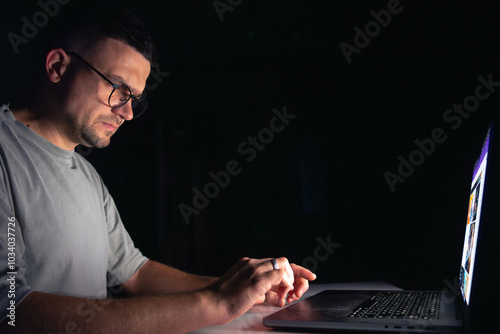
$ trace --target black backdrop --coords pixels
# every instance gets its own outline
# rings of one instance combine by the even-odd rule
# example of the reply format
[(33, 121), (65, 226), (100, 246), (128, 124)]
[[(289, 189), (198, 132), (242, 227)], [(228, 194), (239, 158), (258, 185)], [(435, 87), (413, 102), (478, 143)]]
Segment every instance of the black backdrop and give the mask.
[[(114, 197), (123, 220), (138, 247), (149, 257), (199, 274), (220, 275), (241, 256), (262, 257), (288, 256), (290, 260), (316, 270), (320, 282), (381, 279), (406, 287), (434, 286), (440, 288), (457, 278), (472, 166), (490, 117), (499, 107), (500, 92), (479, 91), (489, 97), (474, 99), (480, 76), (500, 83), (498, 23), (494, 2), (444, 1), (346, 1), (259, 1), (255, 0), (185, 1), (150, 1), (126, 2), (148, 25), (159, 48), (160, 62), (148, 84), (147, 96), (150, 108), (145, 115), (123, 126), (105, 150), (77, 148), (100, 172)], [(35, 82), (33, 74), (41, 63), (43, 45), (62, 14), (80, 1), (39, 0), (3, 3), (1, 29), (1, 101), (21, 104)], [(179, 210), (180, 203), (193, 207), (193, 187), (202, 191), (212, 180), (210, 173), (220, 173), (231, 160), (239, 163), (239, 174), (231, 176), (227, 185), (212, 190), (208, 204), (186, 222)], [(392, 190), (384, 175), (387, 171), (397, 174), (401, 159), (411, 160), (420, 165), (406, 171), (405, 182), (396, 182)], [(269, 130), (274, 115), (285, 111), (295, 117), (274, 133)], [(447, 110), (465, 102), (470, 113), (461, 123)], [(442, 129), (441, 143), (432, 148), (428, 141), (435, 129)], [(254, 156), (249, 153), (251, 137), (261, 135)], [(415, 141), (427, 142), (427, 155), (420, 153)], [(30, 31), (22, 28), (28, 22), (38, 24), (37, 31)], [(25, 39), (13, 46), (13, 33)], [(341, 46), (350, 54), (346, 58)]]

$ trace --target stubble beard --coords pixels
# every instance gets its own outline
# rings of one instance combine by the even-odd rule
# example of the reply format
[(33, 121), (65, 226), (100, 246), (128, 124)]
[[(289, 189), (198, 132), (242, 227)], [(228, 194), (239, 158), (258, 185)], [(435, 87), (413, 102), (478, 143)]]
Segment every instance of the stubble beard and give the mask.
[(67, 114), (67, 116), (70, 126), (69, 132), (71, 137), (74, 138), (74, 141), (80, 144), (88, 147), (103, 148), (107, 147), (110, 143), (110, 138), (113, 133), (109, 131), (99, 135), (97, 127), (98, 127), (98, 121), (91, 122), (90, 118), (86, 118), (79, 122), (77, 119), (70, 114)]
[(83, 145), (98, 148), (103, 148), (107, 147), (110, 143), (110, 138), (113, 134), (109, 134), (109, 136), (100, 136), (97, 134), (97, 130), (94, 128), (98, 125), (96, 124), (92, 124), (81, 129), (80, 133), (83, 142), (82, 143)]

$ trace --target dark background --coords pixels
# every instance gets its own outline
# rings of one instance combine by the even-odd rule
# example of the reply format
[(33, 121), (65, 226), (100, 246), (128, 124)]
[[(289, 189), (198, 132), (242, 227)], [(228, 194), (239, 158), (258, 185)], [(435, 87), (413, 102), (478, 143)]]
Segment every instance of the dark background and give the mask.
[[(375, 18), (369, 12), (387, 9), (388, 1), (233, 1), (232, 11), (224, 11), (222, 22), (212, 1), (145, 1), (125, 1), (146, 22), (157, 44), (160, 56), (157, 80), (151, 77), (147, 94), (150, 107), (145, 115), (123, 126), (105, 150), (77, 148), (98, 170), (114, 197), (123, 220), (137, 246), (149, 257), (198, 274), (221, 275), (241, 256), (260, 257), (287, 256), (291, 261), (315, 269), (320, 282), (384, 280), (403, 287), (445, 287), (445, 280), (453, 281), (458, 274), (472, 167), (492, 114), (499, 109), (500, 92), (495, 92), (454, 131), (443, 118), (445, 111), (474, 93), (480, 76), (499, 81), (499, 25), (495, 2), (443, 1), (401, 1), (401, 11), (348, 62), (338, 45), (342, 42), (354, 45), (355, 27), (362, 29)], [(63, 13), (81, 1), (73, 0), (61, 6), (16, 53), (6, 35), (11, 32), (22, 36), (23, 16), (33, 23), (33, 16), (44, 9), (34, 0), (2, 3), (0, 101), (21, 105), (36, 81), (35, 70), (43, 63), (42, 47)], [(239, 161), (242, 171), (197, 215), (193, 215), (187, 224), (177, 207), (182, 203), (192, 206), (195, 187), (201, 190), (211, 180), (209, 173), (222, 171), (230, 160)], [(448, 138), (392, 192), (383, 174), (387, 171), (397, 173), (400, 155), (407, 158), (417, 147), (414, 141), (428, 139), (435, 128), (442, 128)], [(297, 115), (250, 163), (237, 147), (270, 125), (273, 107), (281, 111), (285, 105), (289, 114)], [(315, 250), (328, 241), (335, 244), (330, 255), (325, 249)]]

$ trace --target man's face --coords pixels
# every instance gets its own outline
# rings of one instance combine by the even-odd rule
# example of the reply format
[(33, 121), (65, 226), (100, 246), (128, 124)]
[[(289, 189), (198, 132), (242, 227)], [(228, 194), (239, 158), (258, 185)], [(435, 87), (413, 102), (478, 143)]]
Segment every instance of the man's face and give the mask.
[[(73, 80), (68, 86), (64, 95), (64, 119), (65, 127), (63, 131), (70, 141), (75, 143), (93, 147), (102, 148), (109, 145), (111, 137), (125, 120), (131, 120), (133, 116), (130, 99), (123, 107), (112, 109), (107, 102), (113, 89), (112, 85), (101, 77), (82, 61), (75, 56), (70, 55), (71, 61), (77, 69)], [(100, 44), (95, 52), (85, 60), (115, 84), (126, 85), (131, 89), (133, 96), (139, 97), (144, 90), (150, 70), (150, 64), (148, 60), (133, 48), (120, 41), (112, 39), (107, 39)]]

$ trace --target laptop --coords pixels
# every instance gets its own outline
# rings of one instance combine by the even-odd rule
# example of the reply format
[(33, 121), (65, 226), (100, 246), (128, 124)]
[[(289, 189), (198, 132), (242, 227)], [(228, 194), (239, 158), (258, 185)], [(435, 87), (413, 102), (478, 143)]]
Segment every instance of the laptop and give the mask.
[[(473, 171), (465, 229), (465, 235), (456, 291), (445, 288), (441, 291), (372, 291), (326, 290), (263, 318), (263, 324), (268, 327), (295, 329), (336, 330), (357, 330), (387, 332), (460, 332), (470, 328), (471, 308), (476, 311), (484, 309), (481, 304), (485, 303), (492, 291), (487, 292), (476, 282), (480, 280), (482, 285), (488, 276), (487, 271), (499, 265), (491, 266), (495, 261), (487, 262), (493, 253), (488, 239), (494, 230), (489, 228), (497, 225), (498, 213), (492, 213), (498, 193), (496, 189), (499, 179), (495, 175), (495, 171), (500, 165), (492, 167), (497, 162), (493, 160), (492, 148), (493, 136), (493, 124), (488, 131)], [(491, 278), (493, 284), (495, 279)]]

